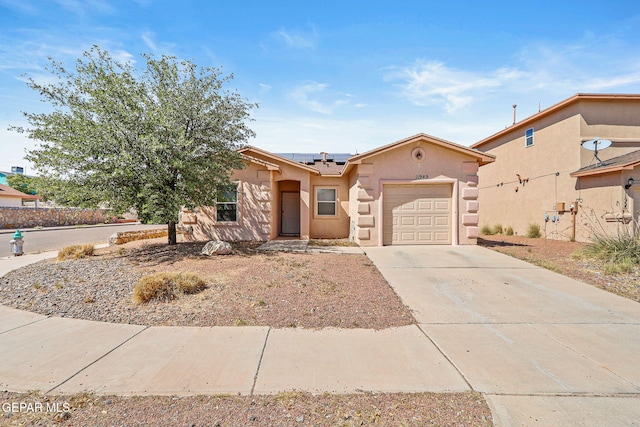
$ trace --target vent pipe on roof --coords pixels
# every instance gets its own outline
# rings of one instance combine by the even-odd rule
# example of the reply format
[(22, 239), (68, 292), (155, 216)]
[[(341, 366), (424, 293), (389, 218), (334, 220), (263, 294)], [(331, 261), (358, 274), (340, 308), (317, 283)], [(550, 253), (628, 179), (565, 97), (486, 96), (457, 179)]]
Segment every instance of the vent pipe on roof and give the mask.
[(517, 105), (515, 104), (513, 104), (513, 124), (517, 123), (516, 122), (516, 111)]
[(329, 153), (325, 152), (321, 152), (320, 154), (322, 155), (322, 163), (325, 164), (327, 163), (327, 154)]

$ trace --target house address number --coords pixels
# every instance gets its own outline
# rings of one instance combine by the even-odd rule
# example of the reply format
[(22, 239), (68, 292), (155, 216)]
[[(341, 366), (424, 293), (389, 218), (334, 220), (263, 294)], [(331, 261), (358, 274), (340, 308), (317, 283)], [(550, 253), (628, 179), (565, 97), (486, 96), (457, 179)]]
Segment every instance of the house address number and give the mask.
[(428, 179), (430, 177), (426, 174), (418, 174), (415, 179), (418, 180), (424, 179)]

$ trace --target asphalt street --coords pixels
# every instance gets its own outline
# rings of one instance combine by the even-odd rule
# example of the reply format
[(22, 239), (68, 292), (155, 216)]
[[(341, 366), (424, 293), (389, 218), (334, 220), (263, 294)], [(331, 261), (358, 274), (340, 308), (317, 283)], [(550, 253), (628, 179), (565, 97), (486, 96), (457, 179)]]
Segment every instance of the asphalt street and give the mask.
[[(62, 247), (74, 244), (101, 243), (107, 243), (110, 235), (116, 232), (141, 230), (148, 229), (164, 228), (167, 225), (119, 224), (100, 224), (102, 225), (57, 228), (51, 229), (29, 229), (21, 230), (24, 241), (24, 253), (35, 253), (60, 249)], [(0, 257), (6, 257), (11, 255), (11, 249), (10, 240), (12, 240), (15, 230), (2, 230), (0, 233)]]

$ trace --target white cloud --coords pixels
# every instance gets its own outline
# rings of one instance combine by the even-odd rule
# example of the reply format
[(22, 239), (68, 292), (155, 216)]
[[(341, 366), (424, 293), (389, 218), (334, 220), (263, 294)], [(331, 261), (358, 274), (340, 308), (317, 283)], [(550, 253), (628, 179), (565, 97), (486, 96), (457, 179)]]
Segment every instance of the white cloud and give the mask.
[(401, 81), (402, 95), (415, 105), (422, 106), (437, 104), (443, 104), (447, 112), (451, 113), (471, 104), (484, 92), (498, 88), (513, 80), (521, 77), (522, 73), (517, 70), (506, 68), (502, 68), (485, 74), (478, 72), (453, 69), (438, 61), (418, 61), (413, 65), (401, 68), (395, 68), (384, 77), (386, 81)]
[(157, 46), (155, 42), (154, 42), (152, 38), (154, 34), (150, 32), (146, 32), (141, 35), (141, 37), (144, 42), (151, 50), (155, 51), (157, 50)]
[(289, 48), (296, 49), (312, 49), (316, 46), (317, 38), (317, 34), (314, 28), (312, 28), (310, 33), (304, 34), (290, 30), (287, 30), (281, 27), (276, 33), (275, 31), (275, 36), (286, 44)]
[(259, 83), (259, 88), (260, 86), (259, 93), (260, 94), (265, 94), (269, 92), (272, 88), (272, 86), (267, 84), (261, 83)]
[(332, 91), (328, 91), (329, 84), (310, 81), (298, 86), (289, 93), (289, 97), (299, 105), (314, 112), (329, 115), (333, 113), (336, 108), (349, 103), (349, 101), (344, 99), (347, 95)]

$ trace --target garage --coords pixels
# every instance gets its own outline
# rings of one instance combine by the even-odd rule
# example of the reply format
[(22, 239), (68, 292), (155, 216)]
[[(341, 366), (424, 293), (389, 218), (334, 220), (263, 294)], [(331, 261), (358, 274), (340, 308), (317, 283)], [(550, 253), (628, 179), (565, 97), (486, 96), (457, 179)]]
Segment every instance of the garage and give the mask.
[(439, 244), (448, 245), (452, 243), (452, 185), (446, 184), (393, 184), (384, 186), (383, 201), (383, 224), (384, 230), (383, 245), (410, 245)]

